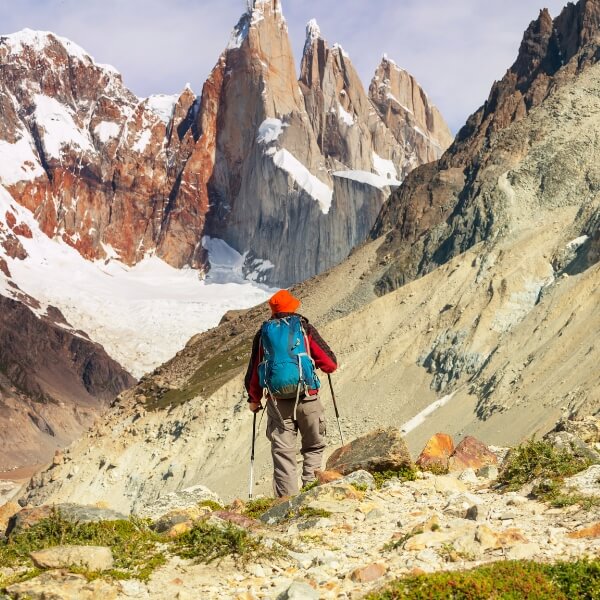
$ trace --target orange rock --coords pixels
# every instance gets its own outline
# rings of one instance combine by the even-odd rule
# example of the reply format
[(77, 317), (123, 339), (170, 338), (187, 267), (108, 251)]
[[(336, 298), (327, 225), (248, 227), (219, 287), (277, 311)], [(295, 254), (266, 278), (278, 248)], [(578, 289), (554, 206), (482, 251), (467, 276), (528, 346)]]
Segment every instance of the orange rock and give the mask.
[(232, 501), (229, 507), (230, 512), (241, 514), (244, 511), (245, 507), (245, 503), (241, 500), (237, 498)]
[(351, 574), (352, 581), (360, 583), (367, 583), (380, 578), (387, 572), (387, 567), (381, 563), (373, 563), (369, 565), (361, 568), (355, 569)]
[(498, 465), (498, 459), (496, 455), (488, 449), (486, 445), (472, 436), (466, 436), (458, 445), (451, 456), (448, 462), (449, 471), (462, 471), (468, 468), (478, 469), (487, 465)]
[(570, 533), (566, 536), (572, 539), (594, 538), (600, 538), (600, 522), (596, 523), (583, 529), (581, 529)]
[(436, 433), (427, 443), (417, 460), (416, 464), (424, 470), (434, 470), (436, 469), (447, 470), (448, 466), (448, 461), (454, 450), (454, 444), (452, 438), (448, 434), (440, 433)]
[(9, 520), (22, 509), (17, 503), (13, 502), (8, 502), (0, 507), (0, 533), (3, 533), (6, 529), (8, 525)]
[(409, 573), (409, 575), (414, 576), (425, 575), (426, 573), (423, 569), (416, 567), (414, 567)]
[(344, 478), (339, 472), (335, 471), (315, 471), (315, 475), (320, 485), (335, 481)]

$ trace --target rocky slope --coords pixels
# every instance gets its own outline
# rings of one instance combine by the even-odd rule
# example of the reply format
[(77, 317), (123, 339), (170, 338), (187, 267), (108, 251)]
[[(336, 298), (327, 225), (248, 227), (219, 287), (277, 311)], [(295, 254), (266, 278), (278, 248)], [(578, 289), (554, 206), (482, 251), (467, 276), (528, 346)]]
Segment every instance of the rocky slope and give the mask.
[[(597, 225), (597, 216), (594, 212), (595, 190), (596, 169), (594, 160), (584, 154), (582, 167), (567, 164), (572, 147), (581, 141), (569, 136), (562, 137), (558, 154), (543, 143), (547, 133), (553, 130), (553, 114), (537, 127), (524, 125), (519, 140), (513, 127), (512, 134), (505, 132), (510, 125), (522, 122), (539, 106), (547, 102), (557, 89), (574, 84), (582, 72), (597, 62), (599, 56), (600, 30), (600, 3), (596, 0), (581, 0), (575, 5), (570, 3), (553, 22), (547, 10), (542, 10), (537, 20), (533, 21), (525, 33), (517, 59), (501, 81), (495, 83), (485, 104), (471, 117), (458, 135), (454, 144), (438, 163), (427, 165), (415, 171), (384, 208), (372, 233), (374, 237), (386, 235), (386, 239), (379, 254), (390, 265), (376, 287), (381, 294), (427, 272), (482, 240), (489, 240), (513, 226), (514, 207), (518, 212), (524, 204), (517, 196), (514, 203), (510, 187), (516, 184), (518, 167), (527, 158), (544, 149), (551, 164), (542, 165), (536, 185), (535, 201), (542, 208), (551, 209), (558, 204), (580, 206), (582, 212), (575, 227), (588, 235)], [(581, 190), (582, 197), (572, 193), (574, 189)]]
[[(480, 142), (486, 147), (466, 172), (479, 173), (478, 195), (454, 209), (454, 222), (464, 223), (464, 237), (459, 233), (445, 245), (440, 242), (452, 219), (420, 238), (449, 252), (422, 255), (423, 271), (431, 272), (377, 299), (374, 291), (396, 261), (416, 259), (420, 245), (400, 246), (406, 254), (394, 255), (389, 245), (402, 228), (361, 247), (343, 264), (294, 289), (304, 301), (303, 312), (314, 321), (340, 357), (341, 369), (333, 378), (342, 412), (342, 425), (348, 435), (364, 432), (376, 425), (394, 424), (404, 429), (413, 452), (431, 435), (440, 429), (460, 437), (468, 433), (499, 445), (514, 444), (533, 434), (549, 431), (562, 416), (596, 414), (600, 402), (597, 337), (600, 326), (597, 308), (600, 280), (598, 257), (598, 104), (600, 67), (577, 58), (578, 70), (569, 62), (557, 74), (557, 84), (540, 104)], [(89, 503), (108, 500), (127, 510), (177, 488), (203, 483), (225, 496), (244, 494), (251, 423), (242, 389), (242, 375), (252, 335), (269, 312), (259, 306), (190, 341), (186, 349), (120, 398), (112, 421), (99, 425), (70, 449), (60, 470), (39, 477), (29, 498), (35, 502), (76, 498)], [(455, 168), (456, 179), (439, 165), (453, 156), (453, 149), (439, 163), (417, 170), (400, 192), (407, 195), (420, 184), (434, 196), (451, 184), (462, 190), (465, 168)], [(267, 441), (260, 435), (258, 488), (268, 492), (270, 475)], [(417, 276), (416, 261), (406, 266), (406, 281)], [(579, 19), (573, 19), (572, 37), (580, 36)], [(589, 11), (593, 3), (581, 1), (576, 11)], [(448, 261), (435, 270), (429, 260)], [(463, 244), (471, 248), (451, 259)], [(336, 439), (335, 426), (330, 426), (330, 442)], [(427, 182), (429, 173), (439, 185)], [(323, 391), (329, 411), (328, 390)], [(434, 218), (425, 211), (423, 221)], [(116, 465), (108, 472), (102, 465)], [(138, 465), (148, 463), (142, 474)]]
[(77, 437), (91, 425), (116, 394), (135, 383), (134, 379), (109, 357), (103, 349), (82, 335), (76, 335), (56, 326), (52, 320), (39, 317), (23, 303), (0, 296), (0, 472), (25, 464), (44, 463), (52, 453)]

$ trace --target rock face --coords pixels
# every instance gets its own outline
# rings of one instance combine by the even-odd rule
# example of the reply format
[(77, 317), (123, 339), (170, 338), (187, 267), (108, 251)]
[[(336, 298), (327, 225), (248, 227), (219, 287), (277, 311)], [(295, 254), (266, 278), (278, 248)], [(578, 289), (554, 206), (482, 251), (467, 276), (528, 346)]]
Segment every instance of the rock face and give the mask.
[[(527, 143), (542, 144), (551, 128), (547, 121), (542, 129), (530, 130), (519, 139), (514, 137), (509, 141), (504, 133), (511, 125), (521, 122), (549, 99), (556, 90), (573, 83), (582, 72), (594, 65), (598, 58), (600, 19), (600, 5), (597, 0), (581, 0), (575, 5), (570, 3), (555, 20), (544, 9), (526, 31), (516, 60), (501, 81), (495, 83), (485, 104), (472, 116), (461, 130), (449, 151), (436, 163), (426, 165), (414, 171), (382, 211), (372, 233), (374, 237), (385, 235), (386, 239), (380, 250), (380, 256), (389, 266), (375, 288), (381, 294), (426, 273), (480, 241), (493, 239), (507, 227), (514, 204), (511, 189), (517, 177), (511, 170), (530, 153)], [(550, 185), (541, 185), (538, 202), (549, 209), (556, 205), (556, 196), (567, 196), (564, 202), (576, 202), (559, 180)], [(579, 231), (595, 240), (598, 229), (598, 213), (593, 204), (580, 214)], [(581, 165), (580, 184), (595, 168), (595, 161)], [(585, 250), (589, 252), (587, 267), (596, 255), (591, 240)], [(554, 165), (554, 173), (564, 172), (568, 165)], [(569, 153), (555, 157), (561, 162)]]
[(77, 335), (57, 325), (48, 317), (40, 318), (25, 304), (0, 295), (0, 471), (27, 463), (34, 464), (45, 461), (58, 448), (68, 443), (88, 427), (115, 396), (135, 383), (134, 379), (109, 357), (103, 349), (81, 335)]
[(383, 120), (399, 143), (412, 149), (410, 163), (412, 167), (439, 159), (453, 141), (453, 137), (439, 110), (431, 102), (426, 93), (411, 74), (398, 66), (395, 62), (384, 55), (369, 88), (369, 97)]
[[(339, 45), (329, 50), (315, 23), (309, 25), (299, 87), (286, 24), (279, 0), (253, 0), (234, 30), (229, 44), (219, 59), (198, 98), (187, 86), (179, 96), (138, 99), (124, 86), (120, 75), (110, 66), (97, 64), (85, 51), (69, 41), (49, 33), (26, 30), (0, 39), (2, 110), (3, 122), (0, 128), (0, 181), (19, 203), (34, 212), (44, 232), (76, 248), (86, 259), (118, 258), (131, 266), (152, 252), (176, 267), (208, 268), (207, 256), (202, 244), (202, 235), (221, 237), (247, 258), (245, 268), (282, 287), (323, 271), (346, 257), (352, 248), (365, 239), (391, 189), (410, 170), (429, 158), (427, 153), (412, 150), (420, 133), (429, 136), (428, 123), (417, 120), (391, 130), (374, 109), (348, 58)], [(440, 127), (437, 118), (430, 121), (433, 136)], [(319, 244), (307, 244), (306, 239), (319, 239)]]

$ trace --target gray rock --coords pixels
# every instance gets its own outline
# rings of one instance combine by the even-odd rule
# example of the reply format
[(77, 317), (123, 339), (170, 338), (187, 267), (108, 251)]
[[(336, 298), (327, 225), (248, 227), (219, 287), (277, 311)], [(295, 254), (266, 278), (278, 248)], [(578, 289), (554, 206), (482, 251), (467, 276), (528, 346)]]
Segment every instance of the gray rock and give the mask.
[(336, 482), (341, 483), (352, 484), (360, 486), (366, 486), (366, 489), (371, 490), (376, 488), (375, 480), (373, 476), (367, 471), (363, 470), (358, 470), (347, 475), (341, 479)]
[(497, 479), (499, 472), (498, 466), (493, 465), (486, 465), (477, 470), (477, 476), (484, 479), (493, 480)]
[(221, 505), (223, 504), (219, 496), (204, 486), (198, 485), (179, 491), (170, 493), (160, 497), (151, 503), (147, 503), (141, 506), (136, 506), (133, 511), (138, 516), (155, 520), (173, 510), (189, 508), (198, 505), (201, 501), (209, 500), (217, 503)]
[(576, 435), (568, 431), (550, 432), (544, 439), (560, 450), (565, 450), (572, 453), (577, 456), (588, 459), (593, 462), (600, 463), (600, 454)]
[(295, 581), (287, 590), (278, 596), (278, 600), (319, 600), (319, 594), (316, 590), (306, 583), (298, 581)]
[(36, 567), (50, 569), (68, 568), (72, 566), (83, 567), (91, 571), (104, 571), (112, 569), (114, 563), (111, 549), (107, 547), (95, 546), (84, 546), (69, 545), (65, 546), (58, 546), (30, 553), (31, 558)]
[(574, 476), (566, 479), (564, 483), (566, 489), (572, 489), (581, 494), (587, 496), (600, 496), (600, 465), (592, 465), (589, 468)]

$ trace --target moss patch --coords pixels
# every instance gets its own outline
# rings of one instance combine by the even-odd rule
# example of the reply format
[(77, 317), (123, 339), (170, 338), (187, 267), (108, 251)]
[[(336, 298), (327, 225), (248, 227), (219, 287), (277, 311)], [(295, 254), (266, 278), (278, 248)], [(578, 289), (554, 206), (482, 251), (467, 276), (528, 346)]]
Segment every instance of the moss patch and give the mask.
[(534, 599), (541, 600), (595, 600), (600, 598), (600, 561), (582, 561), (549, 565), (526, 561), (507, 561), (484, 566), (468, 571), (438, 573), (411, 577), (397, 581), (382, 589), (367, 596), (367, 600), (487, 600), (491, 599), (516, 600)]
[(380, 489), (386, 481), (393, 479), (398, 479), (401, 481), (412, 481), (416, 480), (416, 470), (411, 466), (408, 465), (397, 471), (390, 471), (376, 472), (372, 473), (377, 489)]
[(211, 395), (231, 379), (233, 375), (244, 370), (249, 359), (253, 340), (245, 340), (232, 348), (215, 354), (210, 349), (203, 352), (198, 356), (198, 362), (202, 364), (181, 388), (168, 390), (148, 399), (145, 406), (150, 410), (158, 410), (183, 404), (201, 395), (207, 397)]
[(281, 500), (274, 498), (258, 498), (247, 502), (243, 511), (243, 515), (250, 518), (257, 519), (277, 504)]

